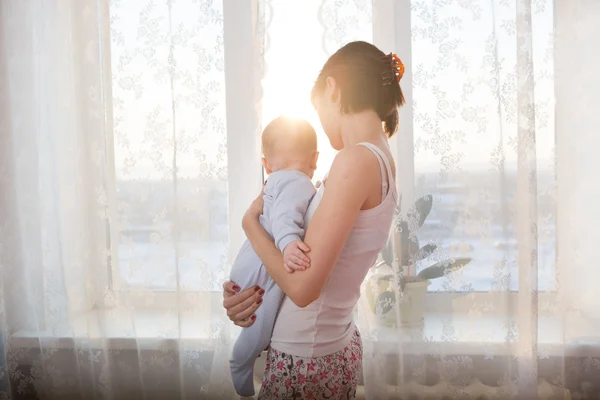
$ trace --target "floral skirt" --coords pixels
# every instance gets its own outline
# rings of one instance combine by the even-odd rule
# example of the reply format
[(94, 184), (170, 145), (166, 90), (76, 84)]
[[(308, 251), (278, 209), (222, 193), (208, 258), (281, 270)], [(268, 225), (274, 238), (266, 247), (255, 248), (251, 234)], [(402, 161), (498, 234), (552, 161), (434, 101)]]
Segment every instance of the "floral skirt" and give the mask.
[(264, 377), (258, 398), (263, 400), (278, 399), (317, 399), (346, 400), (355, 399), (356, 392), (362, 360), (362, 344), (359, 332), (356, 330), (349, 345), (337, 352), (326, 356), (312, 358), (293, 356), (276, 350), (272, 348), (268, 352)]

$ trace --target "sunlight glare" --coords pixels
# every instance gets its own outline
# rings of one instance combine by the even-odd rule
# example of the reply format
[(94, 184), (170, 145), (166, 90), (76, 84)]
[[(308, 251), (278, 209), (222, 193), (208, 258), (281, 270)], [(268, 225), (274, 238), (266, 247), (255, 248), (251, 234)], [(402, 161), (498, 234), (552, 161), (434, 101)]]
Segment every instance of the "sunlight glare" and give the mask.
[[(327, 137), (323, 131), (317, 114), (310, 100), (310, 93), (320, 65), (322, 61), (318, 59), (306, 60), (306, 64), (319, 65), (315, 68), (303, 68), (297, 65), (296, 70), (285, 69), (283, 73), (275, 73), (275, 69), (264, 78), (263, 85), (265, 96), (263, 102), (263, 127), (276, 117), (283, 115), (307, 120), (316, 130), (318, 139), (318, 149), (320, 153), (317, 171), (315, 173), (315, 180), (321, 179), (328, 170), (336, 153), (331, 149)], [(294, 80), (289, 79), (289, 75), (294, 76)]]
[[(329, 142), (322, 129), (318, 116), (311, 103), (310, 95), (314, 83), (320, 70), (328, 57), (321, 46), (323, 31), (321, 24), (313, 17), (318, 13), (320, 1), (292, 2), (273, 0), (272, 7), (276, 9), (270, 25), (269, 46), (265, 54), (266, 72), (262, 83), (263, 91), (262, 116), (263, 126), (280, 115), (306, 119), (316, 130), (318, 137), (318, 149), (320, 153), (315, 180), (321, 179), (328, 170), (336, 153), (330, 146)], [(289, 32), (303, 32), (293, 35)]]

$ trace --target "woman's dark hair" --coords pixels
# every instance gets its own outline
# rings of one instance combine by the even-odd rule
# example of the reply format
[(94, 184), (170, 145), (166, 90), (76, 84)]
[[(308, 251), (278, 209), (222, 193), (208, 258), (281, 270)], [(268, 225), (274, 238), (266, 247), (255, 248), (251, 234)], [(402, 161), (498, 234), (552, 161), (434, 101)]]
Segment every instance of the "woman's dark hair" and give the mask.
[(367, 42), (357, 41), (346, 44), (330, 57), (320, 72), (312, 90), (312, 97), (321, 92), (325, 87), (327, 77), (333, 77), (340, 89), (341, 113), (355, 113), (370, 109), (376, 112), (385, 126), (384, 130), (389, 138), (396, 132), (398, 125), (398, 109), (405, 101), (399, 83), (395, 78), (391, 57), (385, 54), (375, 46)]

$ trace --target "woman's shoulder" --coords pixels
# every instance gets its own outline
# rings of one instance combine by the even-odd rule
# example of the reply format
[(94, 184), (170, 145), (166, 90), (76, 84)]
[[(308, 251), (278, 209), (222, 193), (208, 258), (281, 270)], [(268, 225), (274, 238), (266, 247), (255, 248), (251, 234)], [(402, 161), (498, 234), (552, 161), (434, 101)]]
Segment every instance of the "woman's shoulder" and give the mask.
[(339, 151), (333, 161), (328, 177), (330, 179), (337, 176), (345, 176), (351, 173), (351, 176), (368, 178), (371, 174), (375, 173), (379, 174), (379, 166), (377, 158), (373, 156), (372, 152), (367, 148), (363, 146), (350, 146)]

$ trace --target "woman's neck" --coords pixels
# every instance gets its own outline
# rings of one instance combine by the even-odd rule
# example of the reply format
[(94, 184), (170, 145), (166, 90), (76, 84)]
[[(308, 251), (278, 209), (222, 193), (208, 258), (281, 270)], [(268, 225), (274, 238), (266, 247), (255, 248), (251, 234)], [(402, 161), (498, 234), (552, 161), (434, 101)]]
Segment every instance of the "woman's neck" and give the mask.
[(370, 142), (374, 143), (385, 142), (387, 139), (382, 127), (382, 123), (378, 115), (373, 110), (366, 110), (362, 112), (343, 115), (341, 123), (341, 136), (343, 147), (347, 147), (355, 145), (362, 142)]

